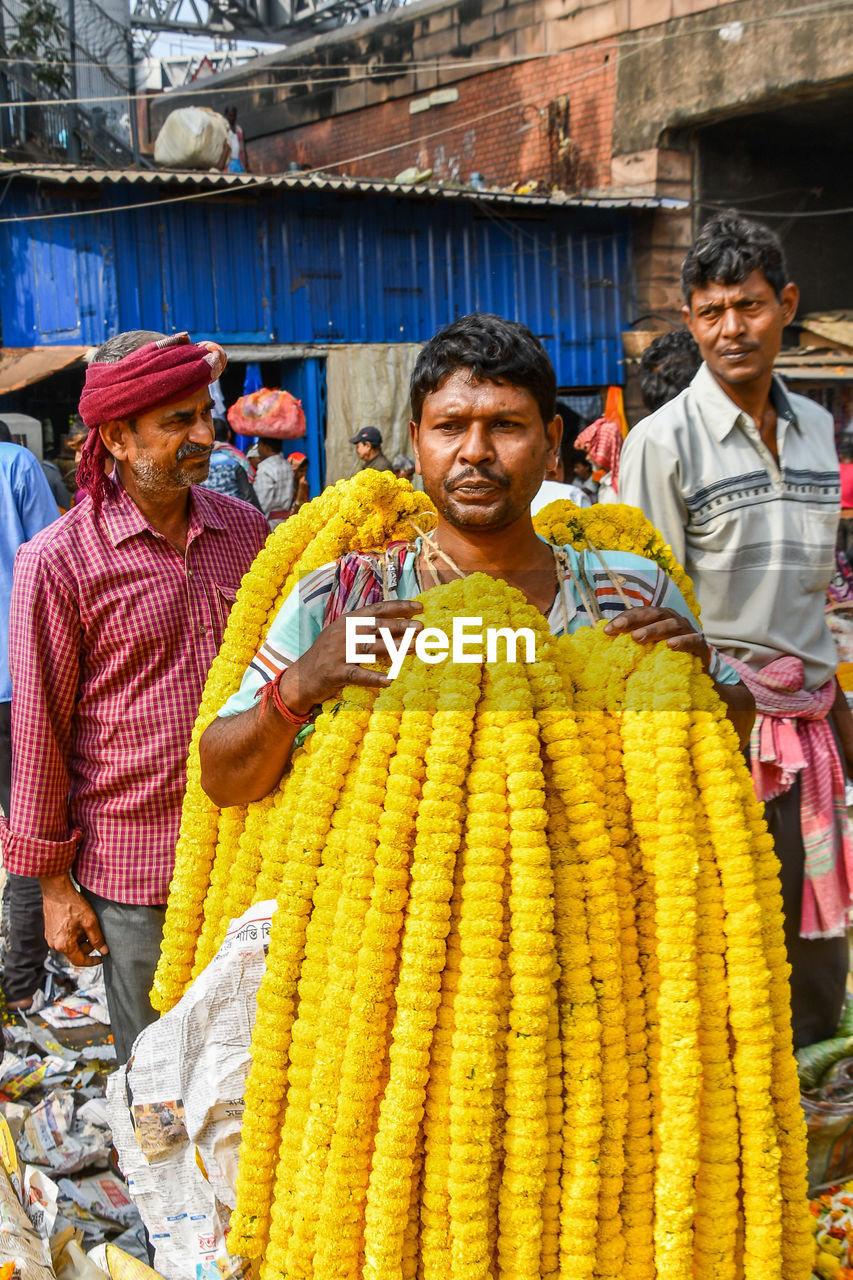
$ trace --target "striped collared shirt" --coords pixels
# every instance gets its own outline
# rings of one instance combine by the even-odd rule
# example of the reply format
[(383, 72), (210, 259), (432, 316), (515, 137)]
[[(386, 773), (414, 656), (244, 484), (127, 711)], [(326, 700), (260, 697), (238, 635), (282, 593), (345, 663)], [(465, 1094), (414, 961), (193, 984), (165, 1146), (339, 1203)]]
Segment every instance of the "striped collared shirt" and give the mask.
[[(301, 580), (281, 607), (265, 639), (245, 673), (239, 690), (225, 704), (219, 715), (233, 715), (253, 707), (262, 687), (304, 654), (326, 625), (342, 614), (375, 603), (382, 597), (382, 571), (374, 557), (353, 554), (319, 568)], [(651, 606), (674, 609), (698, 626), (676, 584), (654, 562), (626, 552), (602, 552), (603, 565), (598, 557), (566, 547), (562, 549), (577, 581), (583, 578), (603, 618), (615, 618), (629, 606)], [(552, 635), (571, 634), (594, 623), (570, 575), (564, 578), (562, 597), (557, 593), (547, 618)], [(399, 599), (412, 599), (422, 591), (415, 572), (419, 540), (415, 547), (401, 547), (387, 574), (389, 594)], [(711, 673), (720, 683), (738, 683), (738, 677), (716, 652), (712, 652)]]
[(187, 750), (208, 669), (216, 653), (241, 579), (266, 539), (267, 524), (259, 512), (245, 503), (196, 486), (191, 490), (191, 509), (185, 557), (155, 530), (119, 483), (114, 483), (97, 518), (89, 498), (22, 547), (16, 558), (10, 620), (13, 775), (9, 826), (0, 830), (5, 866), (20, 875), (53, 875), (72, 869), (80, 885), (106, 898), (132, 904), (165, 903), (172, 871), (184, 789)]
[(704, 363), (687, 389), (630, 431), (620, 462), (620, 498), (640, 508), (662, 532), (693, 581), (707, 638), (715, 645), (758, 670), (784, 653), (803, 659), (807, 688), (816, 688), (833, 676), (837, 663), (835, 647), (824, 618), (824, 594), (834, 568), (835, 539), (840, 507), (840, 482), (831, 415), (809, 399), (790, 393), (776, 376), (771, 392), (777, 415), (778, 466), (751, 419), (728, 397)]

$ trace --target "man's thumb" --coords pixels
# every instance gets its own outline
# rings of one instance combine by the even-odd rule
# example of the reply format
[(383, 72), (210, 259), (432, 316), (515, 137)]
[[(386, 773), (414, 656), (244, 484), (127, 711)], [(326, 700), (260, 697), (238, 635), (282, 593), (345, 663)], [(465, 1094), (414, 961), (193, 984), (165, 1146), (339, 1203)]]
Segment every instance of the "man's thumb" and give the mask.
[(92, 912), (92, 920), (87, 926), (87, 935), (92, 949), (96, 950), (102, 955), (109, 954), (109, 950), (102, 933), (96, 916)]

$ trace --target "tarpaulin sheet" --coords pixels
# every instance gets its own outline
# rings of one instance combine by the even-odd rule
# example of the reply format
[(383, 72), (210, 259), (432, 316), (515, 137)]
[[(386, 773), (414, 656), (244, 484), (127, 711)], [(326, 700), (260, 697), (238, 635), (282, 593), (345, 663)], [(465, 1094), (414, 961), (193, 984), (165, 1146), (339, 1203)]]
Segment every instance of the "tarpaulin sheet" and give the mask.
[(350, 438), (365, 426), (376, 426), (383, 437), (382, 451), (390, 462), (397, 453), (412, 455), (408, 425), (411, 415), (409, 400), (409, 379), (420, 345), (416, 344), (348, 344), (328, 348), (326, 375), (327, 388), (326, 484), (354, 475), (361, 465)]

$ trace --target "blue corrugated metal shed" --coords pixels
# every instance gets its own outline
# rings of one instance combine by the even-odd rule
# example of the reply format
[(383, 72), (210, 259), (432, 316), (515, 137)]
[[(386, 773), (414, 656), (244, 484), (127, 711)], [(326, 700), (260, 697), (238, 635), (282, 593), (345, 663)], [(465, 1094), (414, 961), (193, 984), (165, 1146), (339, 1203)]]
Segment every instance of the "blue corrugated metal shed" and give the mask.
[[(555, 364), (561, 386), (589, 386), (621, 381), (621, 333), (631, 314), (631, 208), (659, 203), (505, 198), (429, 190), (405, 193), (386, 184), (280, 180), (223, 184), (217, 175), (143, 175), (21, 170), (13, 173), (0, 212), (0, 305), (3, 345), (94, 344), (129, 328), (186, 329), (234, 343), (412, 342), (427, 339), (444, 323), (470, 310), (493, 311), (525, 322), (542, 338)], [(188, 181), (200, 191), (182, 195)]]

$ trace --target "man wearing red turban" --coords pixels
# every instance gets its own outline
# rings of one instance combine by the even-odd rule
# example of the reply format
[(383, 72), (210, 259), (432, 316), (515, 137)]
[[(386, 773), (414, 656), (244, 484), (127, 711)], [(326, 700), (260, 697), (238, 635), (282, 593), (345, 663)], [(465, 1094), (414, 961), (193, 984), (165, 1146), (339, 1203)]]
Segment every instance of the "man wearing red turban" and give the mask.
[(265, 540), (267, 525), (258, 511), (237, 500), (200, 487), (208, 472), (213, 436), (209, 387), (225, 367), (225, 353), (215, 343), (192, 343), (188, 336), (137, 331), (120, 335), (100, 347), (88, 367), (79, 409), (88, 430), (77, 480), (90, 496), (20, 549), (16, 562), (10, 613), (13, 780), (9, 821), (0, 831), (4, 863), (14, 873), (41, 879), (47, 942), (80, 966), (102, 963), (118, 1060), (126, 1060), (136, 1034), (156, 1016), (147, 998), (158, 952), (180, 818), (188, 744), (208, 669), (218, 649), (238, 584)]

